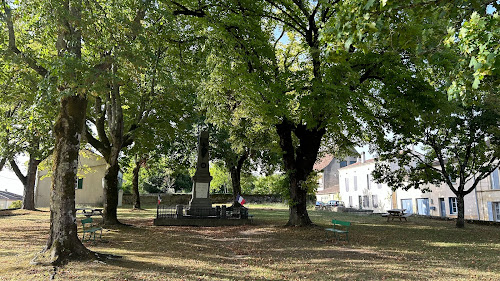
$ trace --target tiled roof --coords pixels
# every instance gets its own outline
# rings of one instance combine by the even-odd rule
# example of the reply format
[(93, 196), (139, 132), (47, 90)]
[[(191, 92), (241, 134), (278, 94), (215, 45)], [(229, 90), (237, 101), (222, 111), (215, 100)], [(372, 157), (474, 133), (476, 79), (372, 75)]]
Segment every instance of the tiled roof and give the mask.
[(339, 191), (339, 186), (337, 185), (335, 186), (334, 186), (330, 188), (324, 189), (316, 192), (317, 195), (323, 195), (327, 194), (338, 193)]
[(6, 191), (0, 191), (0, 199), (15, 200), (23, 200), (23, 196), (13, 193)]
[(325, 156), (320, 159), (317, 160), (313, 167), (314, 170), (319, 171), (323, 170), (334, 158), (334, 156), (330, 154), (326, 154)]

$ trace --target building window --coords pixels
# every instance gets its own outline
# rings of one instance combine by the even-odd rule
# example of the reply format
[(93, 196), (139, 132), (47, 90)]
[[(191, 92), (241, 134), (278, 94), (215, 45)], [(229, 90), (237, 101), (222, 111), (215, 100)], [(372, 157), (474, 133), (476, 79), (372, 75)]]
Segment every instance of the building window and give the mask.
[(352, 196), (349, 196), (349, 207), (352, 207), (353, 203)]
[(366, 195), (364, 195), (363, 198), (363, 207), (369, 207), (369, 197)]
[(374, 208), (377, 208), (378, 206), (378, 196), (376, 195), (372, 195), (372, 203)]
[(83, 178), (77, 178), (76, 182), (75, 183), (75, 189), (82, 189), (83, 187)]
[(495, 221), (500, 222), (500, 202), (493, 203), (494, 205), (494, 215)]
[(451, 197), (449, 198), (450, 214), (456, 214), (458, 213), (457, 204), (457, 198), (455, 197)]
[(368, 173), (366, 176), (367, 189), (370, 189), (370, 176)]
[(353, 183), (355, 192), (356, 190), (357, 192), (357, 176), (354, 176)]
[(349, 181), (347, 177), (345, 179), (345, 184), (346, 192), (349, 192)]
[(348, 166), (347, 165), (347, 161), (341, 161), (340, 164), (340, 168)]
[(500, 183), (499, 172), (499, 168), (496, 168), (491, 174), (491, 189), (500, 189)]

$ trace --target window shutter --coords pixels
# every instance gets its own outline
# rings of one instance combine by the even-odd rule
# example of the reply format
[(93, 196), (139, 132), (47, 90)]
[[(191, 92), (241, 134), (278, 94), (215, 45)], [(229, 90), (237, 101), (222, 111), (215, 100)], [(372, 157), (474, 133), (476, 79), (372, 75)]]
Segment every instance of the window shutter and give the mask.
[(452, 214), (453, 214), (453, 204), (452, 199), (453, 198), (449, 197), (449, 213)]
[(491, 174), (491, 182), (492, 180), (491, 188), (494, 189), (500, 189), (499, 173), (499, 169), (497, 167)]
[(490, 221), (494, 221), (493, 210), (493, 206), (492, 202), (487, 202), (488, 212), (488, 220)]

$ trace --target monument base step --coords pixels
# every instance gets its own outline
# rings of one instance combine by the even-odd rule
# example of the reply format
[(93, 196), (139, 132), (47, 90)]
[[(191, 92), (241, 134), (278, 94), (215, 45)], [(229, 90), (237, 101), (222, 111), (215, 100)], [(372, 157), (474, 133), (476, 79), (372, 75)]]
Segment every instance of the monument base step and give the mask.
[(233, 218), (229, 219), (213, 218), (208, 217), (206, 218), (189, 218), (183, 217), (185, 218), (158, 218), (154, 219), (154, 226), (197, 226), (208, 227), (225, 226), (229, 226), (246, 225), (252, 223), (252, 219), (237, 219)]

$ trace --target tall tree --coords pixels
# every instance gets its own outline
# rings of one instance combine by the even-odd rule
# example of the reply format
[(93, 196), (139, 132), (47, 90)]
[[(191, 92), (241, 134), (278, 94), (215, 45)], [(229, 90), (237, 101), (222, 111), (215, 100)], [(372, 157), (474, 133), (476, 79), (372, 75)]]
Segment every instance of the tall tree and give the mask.
[(10, 61), (20, 67), (29, 67), (41, 77), (40, 87), (44, 90), (46, 99), (59, 101), (58, 114), (54, 127), (55, 143), (53, 157), (53, 179), (51, 191), (51, 220), (49, 238), (43, 253), (50, 253), (50, 261), (54, 264), (66, 263), (68, 260), (93, 258), (97, 255), (83, 246), (77, 235), (75, 204), (75, 183), (77, 178), (78, 156), (86, 118), (87, 96), (99, 86), (100, 76), (96, 75), (106, 64), (105, 58), (96, 55), (82, 43), (85, 36), (89, 45), (97, 38), (90, 35), (92, 28), (101, 23), (88, 5), (79, 0), (55, 1), (24, 1), (15, 5), (13, 10), (7, 1), (2, 0), (2, 17), (8, 38), (8, 56)]
[[(274, 132), (278, 137), (282, 155), (283, 166), (289, 180), (290, 210), (288, 225), (304, 226), (312, 223), (307, 212), (307, 190), (306, 183), (311, 173), (324, 136), (328, 133), (328, 138), (336, 143), (336, 148), (342, 148), (350, 145), (347, 135), (352, 134), (357, 127), (348, 107), (353, 89), (369, 77), (367, 66), (360, 64), (354, 69), (327, 62), (328, 54), (320, 41), (320, 28), (334, 17), (336, 12), (333, 6), (342, 5), (335, 1), (320, 1), (316, 2), (298, 1), (289, 2), (283, 1), (237, 2), (225, 1), (204, 10), (202, 6), (184, 7), (179, 10), (178, 14), (199, 15), (207, 19), (213, 28), (210, 34), (214, 40), (211, 46), (212, 54), (208, 60), (210, 72), (207, 76), (205, 90), (208, 96), (203, 101), (209, 104), (221, 103), (230, 108), (234, 108), (233, 114), (253, 118), (262, 118), (267, 127), (274, 128)], [(211, 107), (209, 114), (218, 115), (220, 111), (216, 105)], [(222, 44), (214, 42), (224, 42), (224, 50), (216, 48)], [(349, 63), (359, 63), (353, 59)]]
[[(0, 114), (4, 117), (1, 119), (0, 146), (3, 161), (7, 162), (23, 185), (24, 189), (24, 193), (22, 208), (29, 210), (35, 210), (34, 190), (36, 179), (37, 165), (51, 154), (53, 147), (53, 138), (52, 133), (53, 121), (55, 117), (54, 110), (54, 102), (50, 101), (38, 102), (39, 98), (43, 95), (39, 89), (40, 77), (31, 69), (27, 68), (23, 69), (4, 60), (4, 66), (2, 69), (2, 78), (0, 82), (2, 93), (0, 100)], [(27, 170), (26, 175), (22, 171), (22, 167), (16, 162), (16, 158), (21, 155), (28, 155)]]
[[(85, 90), (82, 86), (81, 63), (81, 25), (82, 3), (78, 1), (54, 2), (52, 15), (53, 25), (58, 31), (55, 37), (55, 46), (56, 56), (52, 58), (52, 62), (60, 66), (58, 76), (54, 76), (31, 55), (28, 47), (23, 51), (17, 47), (16, 36), (11, 8), (6, 1), (2, 1), (4, 17), (7, 27), (9, 38), (9, 49), (13, 60), (31, 68), (43, 78), (48, 80), (60, 97), (59, 113), (54, 128), (54, 132), (56, 139), (54, 151), (54, 171), (51, 195), (51, 216), (50, 233), (45, 252), (50, 250), (52, 263), (59, 264), (70, 259), (88, 257), (93, 253), (84, 247), (78, 237), (75, 220), (75, 194), (74, 185), (76, 178), (79, 148), (85, 120), (85, 112), (87, 103)], [(34, 8), (27, 6), (21, 6), (20, 8)], [(34, 5), (34, 6), (47, 8), (42, 5)]]
[[(419, 50), (407, 56), (412, 70), (407, 77), (406, 90), (400, 95), (394, 95), (386, 91), (379, 91), (370, 103), (378, 108), (374, 109), (377, 121), (371, 125), (382, 160), (395, 161), (397, 165), (395, 172), (386, 164), (379, 164), (375, 173), (376, 178), (387, 182), (395, 188), (413, 188), (429, 189), (428, 184), (444, 184), (456, 195), (458, 214), (456, 227), (464, 228), (464, 197), (475, 189), (479, 182), (489, 175), (499, 164), (499, 115), (498, 75), (494, 70), (496, 46), (494, 42), (498, 42), (498, 27), (484, 31), (487, 20), (481, 19), (480, 14), (487, 18), (485, 6), (476, 7), (472, 6), (464, 13), (458, 13), (456, 17), (438, 17), (434, 12), (423, 12), (424, 17), (434, 16), (436, 21), (412, 21), (407, 23), (416, 26), (427, 24), (427, 43), (424, 39), (418, 43)], [(384, 83), (398, 85), (392, 81), (386, 80)], [(474, 35), (464, 35), (475, 29)], [(449, 37), (445, 36), (448, 28)]]

